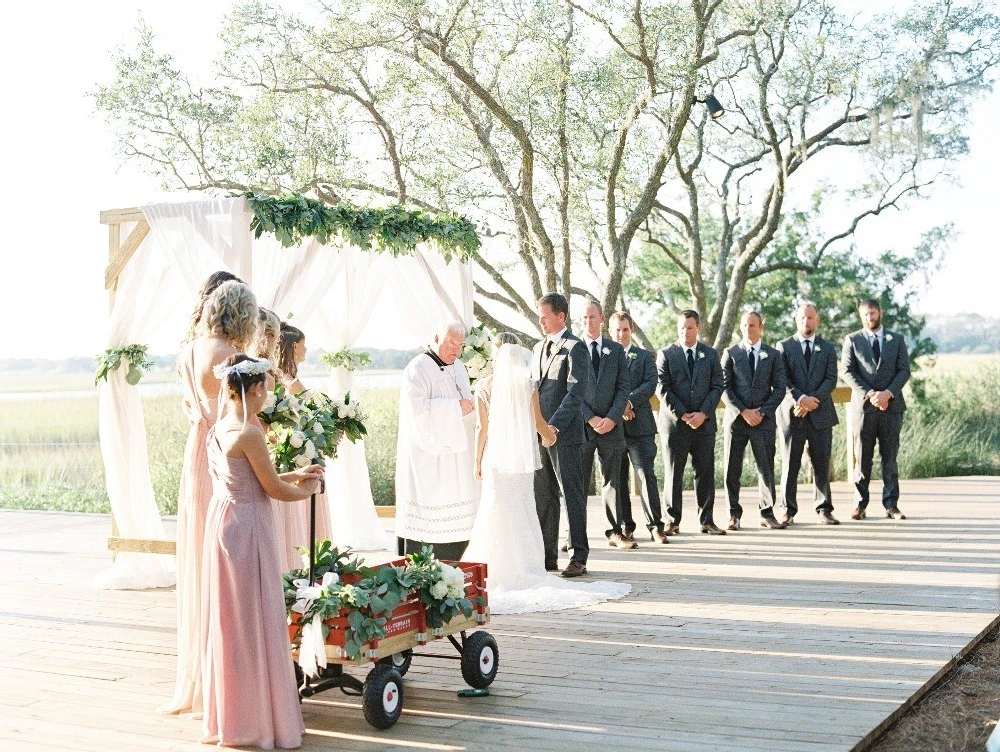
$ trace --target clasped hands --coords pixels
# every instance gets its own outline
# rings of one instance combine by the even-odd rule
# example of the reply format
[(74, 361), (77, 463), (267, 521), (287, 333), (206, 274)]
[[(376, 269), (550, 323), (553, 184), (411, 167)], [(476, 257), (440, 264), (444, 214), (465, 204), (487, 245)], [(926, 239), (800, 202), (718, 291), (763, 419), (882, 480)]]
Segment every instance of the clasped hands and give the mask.
[(459, 400), (461, 411), (463, 416), (470, 414), (474, 410), (474, 405), (472, 401), (468, 399), (463, 398)]
[(740, 412), (741, 417), (744, 419), (746, 423), (752, 427), (756, 427), (762, 423), (764, 418), (760, 411), (760, 408), (754, 408), (750, 409), (745, 409)]
[(802, 397), (793, 409), (793, 415), (796, 417), (801, 418), (805, 416), (810, 412), (818, 408), (821, 402), (816, 397), (807, 395)]
[(877, 391), (872, 390), (867, 397), (868, 401), (878, 409), (881, 411), (886, 411), (888, 407), (889, 403), (893, 396), (891, 393), (885, 390)]
[(692, 429), (697, 430), (706, 421), (708, 416), (702, 411), (683, 413), (680, 419)]
[(588, 424), (597, 434), (602, 435), (610, 432), (616, 426), (615, 421), (608, 418), (594, 415), (588, 422)]

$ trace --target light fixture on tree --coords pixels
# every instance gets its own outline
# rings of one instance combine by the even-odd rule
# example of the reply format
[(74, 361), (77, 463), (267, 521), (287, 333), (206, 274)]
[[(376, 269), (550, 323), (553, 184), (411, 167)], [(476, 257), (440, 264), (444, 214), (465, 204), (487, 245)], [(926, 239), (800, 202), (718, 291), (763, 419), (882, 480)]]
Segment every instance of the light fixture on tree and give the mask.
[(717, 119), (726, 113), (722, 104), (713, 94), (709, 93), (705, 98), (701, 99), (695, 97), (694, 102), (705, 104), (712, 119)]

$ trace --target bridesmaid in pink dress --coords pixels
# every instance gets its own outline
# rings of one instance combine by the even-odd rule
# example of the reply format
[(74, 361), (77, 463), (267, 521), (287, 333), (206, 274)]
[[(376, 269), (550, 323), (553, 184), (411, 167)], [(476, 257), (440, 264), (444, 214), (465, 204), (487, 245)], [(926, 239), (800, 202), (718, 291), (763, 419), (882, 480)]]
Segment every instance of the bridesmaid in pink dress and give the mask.
[(178, 503), (177, 549), (177, 648), (178, 662), (174, 694), (170, 702), (159, 709), (164, 713), (201, 712), (201, 688), (200, 620), (202, 559), (205, 523), (212, 488), (206, 452), (206, 438), (218, 415), (219, 382), (212, 370), (215, 365), (243, 350), (255, 331), (257, 314), (256, 302), (250, 289), (227, 272), (217, 272), (208, 279), (202, 289), (201, 300), (192, 317), (192, 329), (197, 335), (183, 347), (178, 359), (183, 391), (183, 408), (190, 425), (185, 451)]
[(263, 432), (247, 418), (260, 411), (268, 392), (265, 383), (269, 362), (238, 355), (229, 358), (221, 372), (229, 411), (209, 433), (208, 455), (213, 483), (213, 493), (206, 526), (204, 558), (203, 609), (204, 742), (228, 746), (256, 746), (264, 749), (300, 747), (304, 730), (293, 666), (270, 499), (287, 502), (305, 499), (317, 489), (322, 472), (320, 465), (278, 475), (270, 461)]
[[(309, 547), (310, 504), (297, 505), (281, 505), (278, 528), (284, 537), (277, 542), (284, 571), (303, 567), (302, 556), (296, 548)], [(282, 321), (280, 328), (278, 367), (288, 392), (295, 395), (308, 391), (298, 378), (298, 365), (304, 361), (307, 351), (304, 332)], [(332, 530), (330, 508), (326, 492), (316, 497), (316, 540), (332, 539)]]

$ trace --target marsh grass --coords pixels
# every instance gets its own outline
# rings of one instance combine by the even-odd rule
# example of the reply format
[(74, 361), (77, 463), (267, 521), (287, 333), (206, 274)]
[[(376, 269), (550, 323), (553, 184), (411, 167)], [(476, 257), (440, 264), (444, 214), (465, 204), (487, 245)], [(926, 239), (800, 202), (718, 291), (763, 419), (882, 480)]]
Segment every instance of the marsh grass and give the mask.
[[(97, 396), (0, 403), (0, 507), (107, 513), (110, 509), (106, 494), (97, 425)], [(929, 372), (916, 386), (924, 395), (919, 401), (911, 396), (904, 425), (899, 462), (902, 477), (911, 478), (1000, 473), (1000, 407), (994, 397), (1000, 393), (1000, 363), (994, 362), (966, 371)], [(175, 514), (186, 427), (177, 395), (147, 397), (143, 402), (148, 441), (152, 481), (158, 505), (162, 514)], [(369, 415), (366, 448), (373, 494), (377, 504), (393, 504), (398, 398), (396, 389), (367, 389), (358, 393)], [(846, 432), (843, 405), (837, 407), (842, 421), (834, 431), (834, 480), (846, 479)], [(745, 487), (756, 485), (756, 473), (748, 450), (742, 481)], [(722, 489), (722, 435), (717, 439), (716, 488)], [(756, 502), (754, 492), (744, 492), (743, 504), (750, 510)], [(662, 456), (657, 456), (657, 471), (662, 483), (663, 471)], [(717, 508), (725, 510), (725, 498), (717, 493)], [(686, 487), (693, 485), (689, 467)], [(780, 450), (775, 458), (780, 474)]]

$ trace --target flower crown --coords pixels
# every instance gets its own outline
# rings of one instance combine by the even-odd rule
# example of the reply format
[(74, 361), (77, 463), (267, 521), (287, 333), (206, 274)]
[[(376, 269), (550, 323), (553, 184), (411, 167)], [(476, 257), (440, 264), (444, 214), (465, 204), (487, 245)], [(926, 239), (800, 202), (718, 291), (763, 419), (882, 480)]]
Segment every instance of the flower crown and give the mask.
[(271, 362), (265, 359), (256, 360), (248, 359), (227, 367), (224, 363), (217, 364), (213, 369), (214, 374), (220, 381), (234, 373), (251, 376), (266, 373), (272, 368)]

